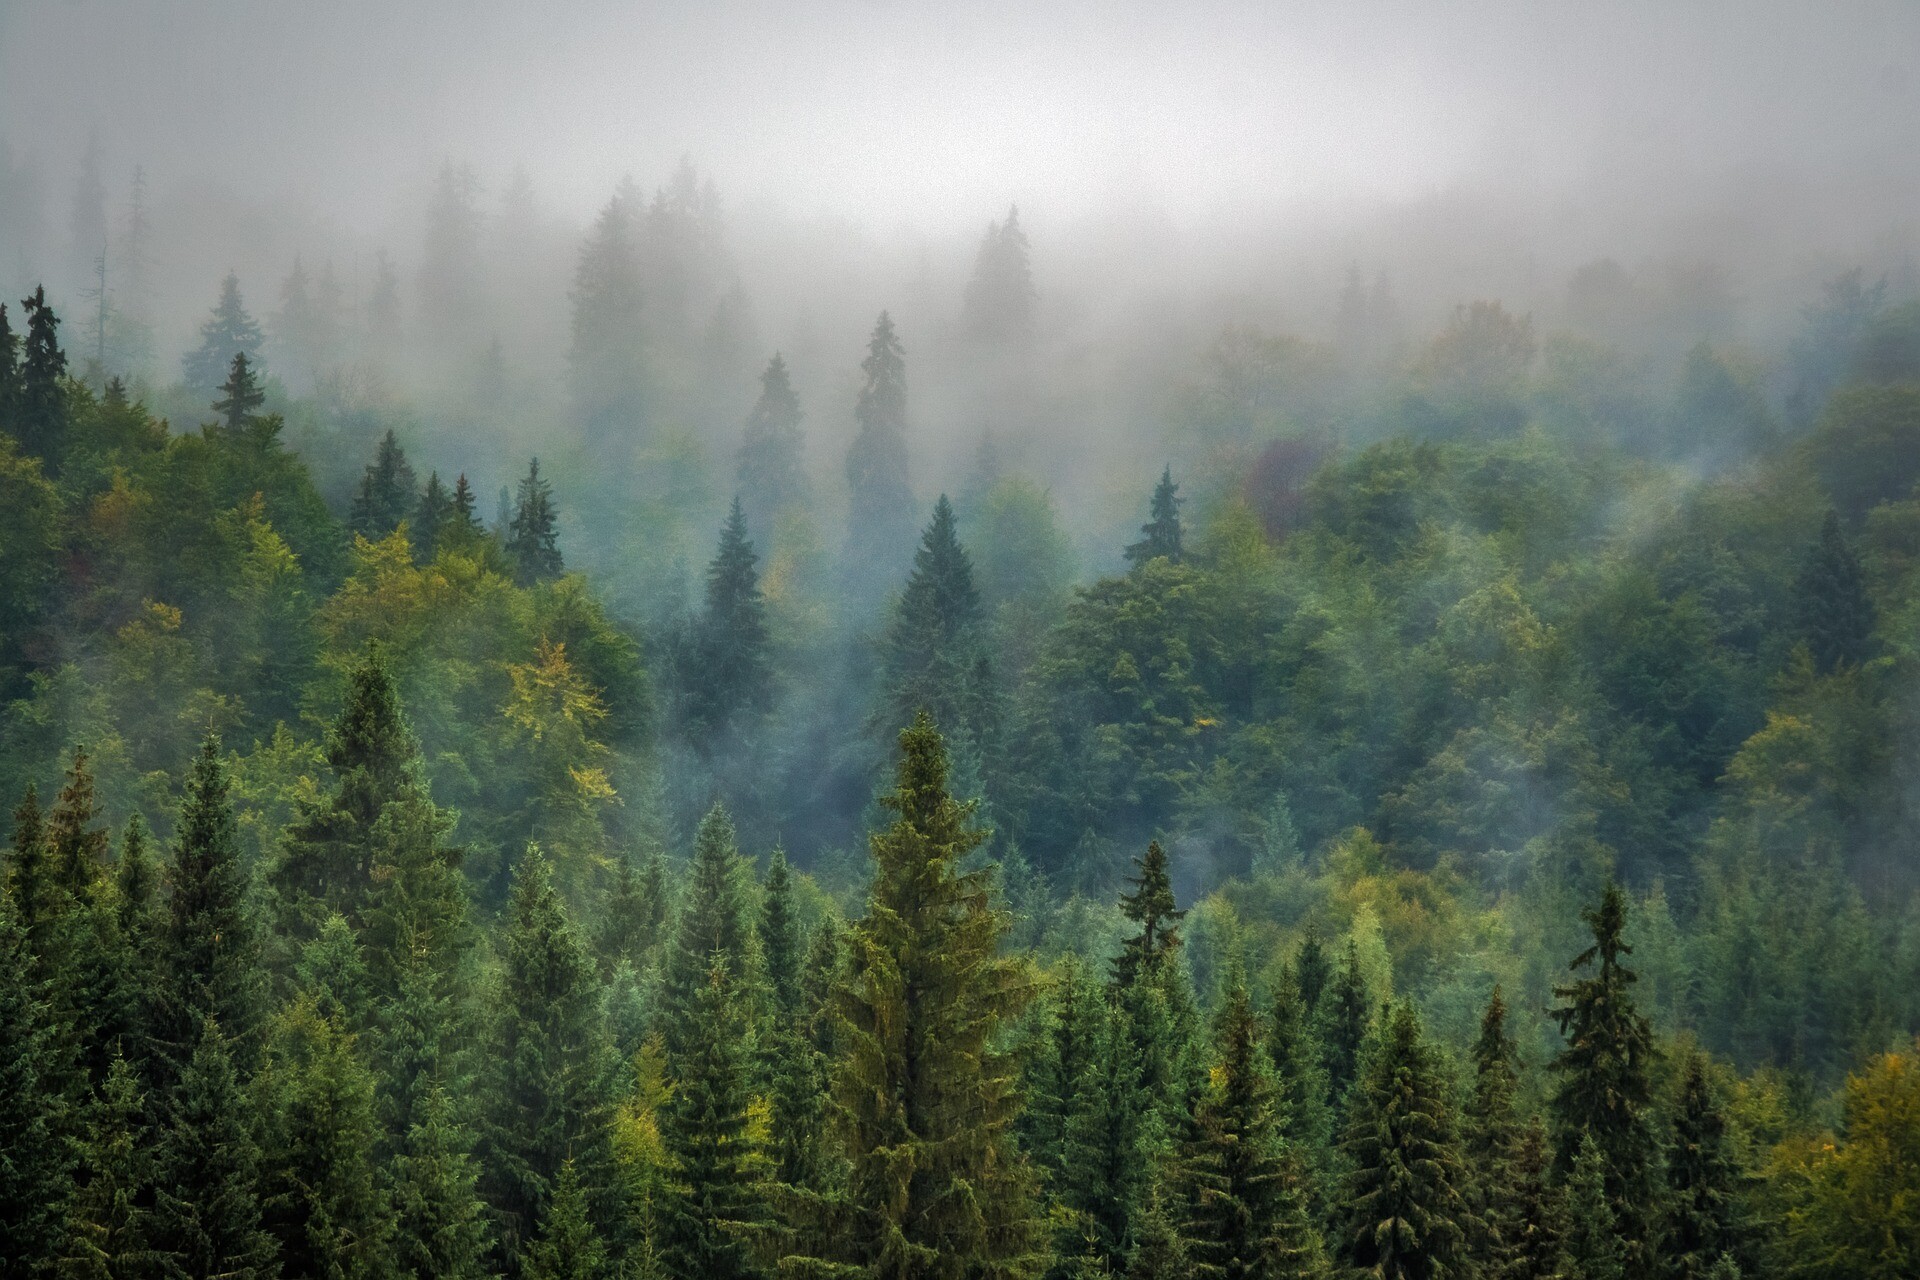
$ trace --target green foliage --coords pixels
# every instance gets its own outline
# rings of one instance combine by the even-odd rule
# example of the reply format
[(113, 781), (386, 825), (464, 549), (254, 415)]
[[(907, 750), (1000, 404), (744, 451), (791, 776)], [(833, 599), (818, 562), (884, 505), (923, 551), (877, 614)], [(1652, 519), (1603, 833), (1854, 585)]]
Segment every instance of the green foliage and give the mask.
[(1828, 673), (1840, 667), (1856, 665), (1867, 658), (1874, 625), (1873, 607), (1864, 590), (1859, 562), (1849, 547), (1836, 515), (1829, 511), (1815, 546), (1809, 551), (1795, 590), (1799, 610), (1798, 629), (1819, 671)]
[(777, 515), (805, 505), (811, 491), (804, 468), (801, 407), (782, 355), (775, 353), (760, 376), (761, 392), (745, 424), (736, 464), (737, 502), (741, 505), (749, 532), (757, 544), (768, 547)]
[(682, 659), (684, 692), (683, 729), (689, 739), (707, 751), (724, 742), (732, 728), (769, 709), (773, 694), (765, 604), (758, 584), (757, 560), (740, 500), (736, 498), (721, 532), (719, 547), (707, 570), (705, 604)]
[(10, 899), (0, 903), (0, 1176), (0, 1272), (10, 1277), (38, 1275), (51, 1265), (65, 1243), (65, 1208), (74, 1191), (72, 1161), (61, 1125), (63, 1104), (55, 1086), (62, 1069), (56, 1057), (59, 1048), (40, 983), (33, 979), (26, 936)]
[(349, 526), (355, 534), (376, 541), (387, 536), (414, 512), (415, 504), (415, 475), (392, 430), (388, 430), (379, 442), (374, 461), (366, 466), (353, 503)]
[(1143, 539), (1126, 547), (1126, 557), (1136, 568), (1161, 557), (1177, 564), (1183, 557), (1183, 531), (1178, 509), (1184, 500), (1178, 497), (1178, 485), (1172, 481), (1169, 466), (1155, 487), (1150, 503), (1150, 520), (1142, 527)]
[(166, 1274), (204, 1280), (227, 1276), (239, 1280), (270, 1280), (278, 1272), (274, 1237), (263, 1229), (259, 1193), (260, 1155), (255, 1136), (255, 1113), (237, 1075), (228, 1040), (212, 1016), (203, 1019), (199, 1033), (171, 1091), (157, 1153), (152, 1239)]
[(854, 412), (859, 428), (846, 456), (846, 473), (850, 490), (847, 544), (842, 556), (842, 572), (846, 587), (856, 600), (871, 600), (906, 558), (905, 549), (911, 536), (914, 504), (909, 479), (905, 432), (907, 399), (904, 355), (889, 314), (882, 312), (872, 333), (861, 368), (865, 378)]
[(557, 540), (557, 510), (553, 501), (550, 484), (540, 476), (538, 458), (533, 458), (527, 476), (520, 481), (505, 543), (507, 557), (513, 566), (516, 581), (523, 585), (551, 580), (560, 576), (564, 568)]
[(1667, 1159), (1666, 1211), (1659, 1247), (1664, 1274), (1678, 1280), (1709, 1280), (1723, 1259), (1745, 1254), (1740, 1234), (1739, 1176), (1729, 1144), (1726, 1122), (1714, 1093), (1703, 1056), (1695, 1052), (1687, 1058), (1673, 1112)]

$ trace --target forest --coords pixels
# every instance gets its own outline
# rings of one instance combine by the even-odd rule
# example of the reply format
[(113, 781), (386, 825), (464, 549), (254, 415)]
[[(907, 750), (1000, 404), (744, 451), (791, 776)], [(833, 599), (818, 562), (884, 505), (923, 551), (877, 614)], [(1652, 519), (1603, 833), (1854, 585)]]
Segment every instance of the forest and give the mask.
[(1223, 245), (1123, 253), (1071, 220), (998, 199), (918, 250), (725, 202), (718, 177), (683, 157), (650, 189), (626, 177), (570, 224), (520, 171), (493, 187), (452, 154), (418, 174), (405, 251), (364, 255), (310, 210), (110, 182), (97, 138), (79, 156), (68, 243), (47, 227), (45, 166), (0, 142), (0, 1279), (4, 1280), (1913, 1280), (1920, 1275), (1920, 288), (1911, 216), (1779, 266), (1778, 243), (1816, 221), (1792, 191), (1705, 250), (1622, 232), (1620, 250), (1486, 248), (1509, 223), (1482, 204), (1428, 207), (1369, 239), (1290, 241), (1292, 294)]

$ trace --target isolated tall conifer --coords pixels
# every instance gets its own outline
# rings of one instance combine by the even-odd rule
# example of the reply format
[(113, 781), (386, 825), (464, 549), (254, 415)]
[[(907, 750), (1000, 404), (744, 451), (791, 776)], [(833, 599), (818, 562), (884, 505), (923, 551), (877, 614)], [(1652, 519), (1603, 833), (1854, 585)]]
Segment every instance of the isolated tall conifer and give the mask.
[(532, 458), (527, 476), (520, 481), (504, 548), (515, 569), (516, 581), (525, 586), (559, 577), (565, 568), (557, 542), (557, 510), (553, 502), (550, 484), (540, 476), (538, 458)]
[(1180, 562), (1184, 554), (1182, 526), (1178, 510), (1183, 501), (1178, 495), (1178, 485), (1171, 480), (1170, 466), (1164, 469), (1151, 497), (1149, 522), (1142, 526), (1143, 539), (1126, 547), (1125, 555), (1129, 563), (1137, 568), (1156, 558), (1165, 558), (1175, 563)]
[(847, 542), (841, 566), (849, 591), (856, 600), (870, 600), (893, 580), (898, 566), (905, 562), (913, 533), (914, 505), (909, 479), (906, 421), (907, 398), (904, 355), (889, 314), (882, 312), (871, 335), (868, 352), (861, 365), (865, 380), (854, 412), (860, 427), (845, 459), (850, 495)]
[(63, 381), (67, 371), (67, 357), (58, 343), (58, 317), (46, 301), (44, 287), (38, 287), (21, 305), (26, 327), (20, 361), (16, 397), (12, 407), (12, 430), (24, 452), (45, 459), (49, 472), (57, 473), (66, 447), (69, 427), (66, 394)]
[(245, 433), (255, 420), (257, 410), (264, 404), (265, 396), (245, 350), (233, 353), (226, 380), (220, 386), (221, 398), (212, 402), (211, 407), (220, 414), (225, 431), (237, 436)]
[(888, 632), (884, 655), (886, 696), (883, 720), (887, 729), (907, 722), (917, 709), (926, 708), (950, 735), (964, 731), (977, 748), (991, 727), (989, 656), (981, 634), (981, 607), (970, 558), (958, 539), (954, 512), (944, 493), (938, 500), (915, 555), (913, 565)]
[(1150, 842), (1144, 855), (1135, 859), (1137, 873), (1132, 879), (1133, 890), (1121, 896), (1120, 912), (1139, 928), (1135, 935), (1123, 942), (1121, 951), (1112, 962), (1114, 984), (1123, 989), (1173, 955), (1180, 945), (1178, 923), (1186, 912), (1177, 908), (1165, 853), (1158, 840)]
[(229, 272), (222, 282), (220, 298), (200, 330), (200, 345), (182, 359), (183, 379), (189, 388), (209, 394), (218, 388), (230, 369), (235, 354), (246, 354), (251, 368), (258, 372), (265, 336), (261, 327), (245, 309), (236, 274)]

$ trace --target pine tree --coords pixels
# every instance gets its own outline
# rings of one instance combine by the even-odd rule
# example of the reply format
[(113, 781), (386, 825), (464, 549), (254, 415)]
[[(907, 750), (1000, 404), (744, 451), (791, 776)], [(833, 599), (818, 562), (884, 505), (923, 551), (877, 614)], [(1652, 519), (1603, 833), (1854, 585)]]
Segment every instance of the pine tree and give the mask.
[(769, 545), (775, 519), (784, 510), (806, 505), (810, 492), (804, 464), (801, 428), (803, 414), (782, 356), (775, 352), (761, 376), (761, 393), (746, 422), (737, 460), (736, 483), (750, 534), (760, 546)]
[(256, 411), (264, 404), (265, 396), (245, 350), (233, 354), (227, 377), (218, 389), (223, 395), (211, 404), (212, 409), (221, 415), (227, 432), (235, 436), (245, 435), (256, 419)]
[(688, 1056), (699, 1034), (698, 1013), (716, 956), (724, 963), (736, 991), (745, 987), (751, 926), (747, 908), (748, 870), (737, 848), (733, 825), (724, 806), (716, 801), (697, 827), (692, 866), (688, 869), (673, 950), (667, 957), (663, 974), (661, 1031), (669, 1060)]
[(422, 564), (432, 563), (440, 544), (441, 533), (455, 517), (454, 499), (440, 482), (437, 471), (432, 471), (411, 519), (409, 531), (416, 558)]
[(130, 817), (122, 837), (121, 850), (115, 869), (116, 891), (112, 898), (118, 941), (132, 964), (127, 1021), (120, 1039), (120, 1051), (137, 1064), (143, 1079), (151, 1078), (149, 1059), (154, 1030), (160, 977), (155, 960), (164, 919), (157, 890), (160, 875), (149, 850), (148, 829), (138, 812)]
[(42, 458), (49, 472), (57, 474), (67, 445), (68, 421), (67, 395), (62, 383), (67, 371), (67, 358), (58, 343), (58, 318), (46, 301), (43, 286), (21, 302), (26, 327), (15, 400), (12, 407), (12, 432), (25, 453)]
[[(588, 1210), (588, 1199), (573, 1160), (564, 1162), (552, 1200), (542, 1220), (539, 1235), (528, 1252), (524, 1274), (527, 1280), (601, 1280), (606, 1271), (605, 1246), (594, 1229)], [(706, 1274), (692, 1271), (689, 1276)]]
[(604, 970), (610, 971), (624, 960), (637, 965), (649, 959), (655, 947), (664, 940), (668, 909), (664, 859), (657, 845), (650, 847), (644, 863), (637, 868), (631, 854), (620, 858), (613, 891), (609, 896), (596, 938), (596, 947)]
[(1612, 1218), (1622, 1238), (1629, 1274), (1644, 1275), (1648, 1242), (1647, 1212), (1653, 1200), (1652, 1171), (1655, 1150), (1649, 1119), (1652, 1102), (1651, 1068), (1655, 1052), (1650, 1025), (1634, 1006), (1630, 988), (1638, 977), (1621, 962), (1633, 950), (1625, 944), (1626, 899), (1617, 885), (1609, 883), (1598, 906), (1582, 912), (1595, 941), (1568, 966), (1572, 972), (1591, 971), (1554, 991), (1564, 1003), (1552, 1011), (1567, 1044), (1551, 1065), (1560, 1079), (1551, 1101), (1556, 1133), (1556, 1171), (1568, 1177), (1584, 1142), (1591, 1137), (1601, 1163)]
[(1450, 1085), (1439, 1053), (1425, 1041), (1413, 1007), (1401, 1003), (1390, 1013), (1380, 1041), (1354, 1091), (1341, 1149), (1351, 1166), (1344, 1198), (1348, 1206), (1339, 1252), (1353, 1266), (1385, 1280), (1439, 1278), (1468, 1268), (1465, 1252), (1471, 1212), (1465, 1193), (1468, 1177), (1448, 1097)]
[(958, 540), (954, 511), (943, 493), (938, 500), (914, 558), (914, 565), (889, 628), (884, 655), (885, 700), (881, 723), (888, 731), (909, 722), (914, 713), (924, 707), (951, 736), (964, 733), (972, 746), (981, 747), (992, 729), (987, 649), (982, 634), (982, 614), (970, 557)]
[(592, 963), (580, 943), (552, 881), (551, 865), (536, 846), (529, 846), (517, 869), (500, 954), (499, 977), (491, 1001), (495, 1019), (485, 1058), (490, 1073), (483, 1089), (487, 1112), (483, 1133), (483, 1191), (497, 1218), (499, 1247), (508, 1260), (520, 1259), (549, 1203), (567, 1159), (581, 1160), (589, 1188), (597, 1186), (608, 1145), (610, 1062)]
[(1332, 979), (1332, 965), (1316, 931), (1310, 928), (1297, 950), (1292, 969), (1300, 997), (1304, 1015), (1311, 1026), (1318, 1015), (1322, 998)]
[(1001, 1028), (1028, 997), (1019, 963), (998, 953), (1008, 921), (991, 907), (988, 872), (961, 870), (960, 862), (984, 837), (970, 822), (970, 809), (948, 794), (946, 747), (924, 713), (900, 737), (903, 754), (895, 790), (882, 801), (896, 819), (869, 842), (875, 866), (866, 916), (849, 930), (847, 975), (836, 1002), (842, 1049), (833, 1078), (848, 1163), (846, 1194), (833, 1215), (832, 1259), (872, 1275), (923, 1274), (996, 1280), (1026, 1273), (1034, 1248), (1027, 1181), (1009, 1133), (1017, 1108), (1009, 1061), (995, 1046)]
[(529, 473), (519, 484), (505, 547), (506, 552), (515, 569), (516, 579), (522, 586), (558, 578), (565, 569), (557, 543), (557, 513), (548, 482), (540, 477), (538, 458), (530, 461)]
[(865, 380), (854, 412), (860, 427), (845, 460), (850, 493), (847, 546), (842, 560), (849, 595), (860, 601), (868, 601), (893, 578), (911, 540), (914, 504), (909, 479), (906, 433), (906, 391), (904, 355), (888, 313), (882, 312), (870, 340), (868, 353), (861, 365)]
[(393, 430), (389, 429), (379, 443), (374, 461), (366, 466), (352, 505), (349, 526), (353, 532), (371, 540), (378, 540), (391, 534), (414, 511), (416, 477)]
[(1607, 1186), (1606, 1158), (1590, 1132), (1582, 1136), (1566, 1180), (1567, 1211), (1558, 1275), (1566, 1280), (1621, 1280), (1628, 1274), (1627, 1253)]
[(153, 1160), (145, 1104), (134, 1071), (124, 1058), (115, 1058), (108, 1072), (92, 1120), (85, 1160), (85, 1181), (74, 1206), (68, 1258), (61, 1271), (88, 1280), (126, 1280), (151, 1273), (156, 1259), (150, 1247)]
[(336, 913), (323, 921), (316, 935), (301, 950), (295, 965), (295, 986), (299, 995), (312, 1003), (318, 1017), (331, 1020), (345, 1031), (357, 1033), (369, 1024), (373, 1003), (371, 983), (358, 938), (344, 918)]
[(1151, 841), (1144, 856), (1134, 860), (1139, 873), (1132, 879), (1133, 891), (1121, 897), (1121, 914), (1138, 926), (1138, 934), (1122, 943), (1122, 949), (1113, 961), (1113, 983), (1123, 990), (1176, 953), (1180, 943), (1177, 926), (1185, 911), (1177, 909), (1165, 853), (1158, 841)]
[(419, 969), (443, 996), (459, 981), (463, 959), (473, 939), (469, 927), (467, 881), (461, 869), (461, 851), (447, 843), (454, 816), (434, 806), (422, 785), (408, 784), (382, 808), (371, 833), (371, 888), (360, 930), (373, 992), (384, 1001), (394, 1000), (410, 972)]
[(1163, 1138), (1153, 1106), (1141, 1088), (1141, 1055), (1133, 1040), (1131, 1020), (1118, 998), (1101, 1001), (1085, 1067), (1076, 1083), (1064, 1125), (1062, 1171), (1057, 1183), (1059, 1197), (1084, 1227), (1091, 1250), (1113, 1273), (1124, 1271), (1135, 1222), (1147, 1197), (1154, 1156)]
[(1836, 514), (1829, 509), (1816, 543), (1808, 552), (1795, 587), (1798, 633), (1807, 646), (1819, 671), (1824, 673), (1859, 664), (1869, 655), (1875, 622), (1873, 605), (1866, 592), (1860, 565), (1848, 542)]
[(260, 1171), (251, 1111), (225, 1037), (215, 1019), (206, 1017), (173, 1089), (157, 1151), (152, 1242), (167, 1275), (185, 1280), (271, 1280), (278, 1273), (274, 1238), (263, 1229), (256, 1187)]
[(45, 1274), (64, 1244), (65, 1211), (74, 1189), (71, 1154), (65, 1131), (65, 1102), (54, 1083), (63, 1073), (57, 1058), (59, 1046), (39, 982), (34, 979), (25, 935), (11, 902), (0, 901), (0, 1277), (10, 1280)]
[(1149, 522), (1142, 526), (1143, 540), (1129, 545), (1124, 552), (1129, 563), (1137, 568), (1157, 558), (1164, 558), (1178, 564), (1183, 557), (1182, 532), (1179, 508), (1184, 500), (1177, 496), (1179, 486), (1172, 480), (1169, 466), (1156, 486), (1151, 499)]
[(1506, 1213), (1512, 1234), (1505, 1241), (1505, 1255), (1490, 1273), (1490, 1280), (1558, 1280), (1562, 1201), (1551, 1181), (1551, 1157), (1545, 1127), (1536, 1115), (1521, 1132), (1513, 1160), (1512, 1200)]
[(158, 966), (162, 984), (157, 1011), (157, 1049), (177, 1069), (208, 1040), (205, 1024), (211, 1020), (219, 1026), (221, 1070), (248, 1069), (257, 1060), (263, 992), (259, 962), (260, 945), (250, 909), (247, 874), (239, 856), (238, 835), (217, 739), (209, 733), (191, 770), (178, 823), (168, 879), (167, 913), (158, 942)]
[(1521, 1136), (1515, 1105), (1518, 1077), (1516, 1050), (1506, 1025), (1507, 1010), (1501, 990), (1496, 984), (1488, 1003), (1472, 1053), (1474, 1075), (1462, 1124), (1469, 1167), (1472, 1171), (1470, 1253), (1483, 1274), (1497, 1276), (1510, 1264), (1516, 1239), (1526, 1227), (1512, 1216), (1518, 1202), (1516, 1160)]
[(488, 537), (485, 526), (477, 515), (477, 499), (464, 472), (458, 476), (451, 500), (450, 513), (442, 525), (436, 528), (436, 547), (443, 545), (468, 555)]
[(1041, 1035), (1028, 1065), (1024, 1108), (1017, 1126), (1027, 1153), (1049, 1189), (1056, 1191), (1067, 1166), (1067, 1124), (1078, 1092), (1088, 1078), (1097, 1042), (1097, 1028), (1104, 1019), (1103, 1004), (1079, 957), (1070, 955), (1062, 963), (1061, 973), (1045, 1004)]
[(784, 850), (778, 846), (770, 854), (762, 888), (761, 909), (756, 925), (761, 964), (772, 995), (772, 1012), (783, 1023), (790, 1024), (801, 1010), (800, 970), (802, 959), (800, 929), (795, 913), (791, 873)]
[(53, 879), (60, 891), (74, 901), (89, 899), (106, 864), (109, 839), (106, 829), (93, 825), (97, 817), (93, 778), (86, 750), (76, 747), (66, 774), (66, 782), (48, 819), (46, 835), (52, 862)]
[(15, 916), (23, 932), (30, 965), (39, 976), (45, 977), (39, 957), (45, 953), (62, 905), (36, 786), (30, 782), (13, 814), (6, 888)]
[(201, 326), (199, 347), (182, 358), (182, 367), (184, 383), (191, 389), (209, 394), (219, 388), (236, 354), (246, 354), (250, 366), (257, 374), (264, 340), (263, 330), (245, 309), (236, 274), (229, 272), (222, 284), (221, 295), (208, 319)]
[(642, 274), (637, 237), (641, 195), (630, 182), (624, 183), (600, 213), (582, 248), (573, 281), (570, 362), (571, 396), (589, 441), (602, 446), (630, 443), (644, 432), (646, 408), (646, 365)]
[(1032, 281), (1027, 238), (1020, 226), (1017, 207), (1012, 207), (1004, 223), (991, 223), (983, 238), (964, 299), (963, 326), (969, 338), (979, 344), (1007, 353), (1022, 353), (1033, 337), (1035, 292)]
[(761, 1218), (755, 1145), (747, 1134), (749, 1091), (741, 1045), (744, 1035), (733, 978), (724, 954), (715, 953), (680, 1049), (667, 1057), (674, 1090), (661, 1121), (661, 1143), (671, 1163), (670, 1186), (657, 1245), (670, 1274), (707, 1280), (743, 1280), (755, 1274), (742, 1232)]
[(13, 332), (5, 304), (0, 304), (0, 432), (17, 436), (18, 430), (15, 420), (20, 394), (19, 335)]
[(706, 574), (705, 605), (690, 646), (688, 668), (682, 677), (686, 700), (686, 731), (690, 740), (704, 749), (750, 715), (764, 712), (772, 702), (772, 670), (764, 604), (756, 570), (757, 557), (749, 538), (740, 500), (736, 496), (721, 532), (719, 546)]
[(1326, 1271), (1321, 1242), (1309, 1222), (1299, 1162), (1285, 1149), (1272, 1086), (1258, 1041), (1256, 1019), (1241, 975), (1231, 972), (1216, 1023), (1213, 1077), (1194, 1115), (1192, 1129), (1182, 1150), (1180, 1180), (1186, 1212), (1185, 1235), (1197, 1274), (1229, 1280), (1319, 1276)]
[(1371, 1002), (1355, 942), (1349, 938), (1340, 968), (1326, 992), (1320, 1011), (1318, 1035), (1322, 1048), (1330, 1102), (1336, 1116), (1344, 1115), (1346, 1096), (1358, 1073), (1362, 1048), (1372, 1024)]
[(1137, 1222), (1124, 1274), (1128, 1280), (1191, 1280), (1195, 1273), (1186, 1242), (1168, 1205), (1168, 1195), (1157, 1181)]
[(1709, 1280), (1721, 1259), (1741, 1253), (1737, 1200), (1739, 1175), (1729, 1147), (1725, 1120), (1714, 1097), (1703, 1054), (1696, 1052), (1687, 1057), (1672, 1123), (1672, 1138), (1668, 1156), (1665, 1225), (1658, 1248), (1662, 1273), (1673, 1280)]
[[(1322, 1055), (1292, 972), (1282, 973), (1275, 989), (1267, 1047), (1272, 1066), (1284, 1137), (1310, 1168), (1320, 1167), (1331, 1146), (1332, 1136)], [(1317, 1208), (1320, 1197), (1316, 1192), (1312, 1199)], [(1309, 1191), (1318, 1192), (1310, 1183)]]
[(455, 1120), (446, 1087), (434, 1080), (427, 1087), (418, 1120), (410, 1125), (390, 1166), (394, 1218), (392, 1256), (397, 1274), (422, 1280), (477, 1280), (489, 1274), (485, 1260), (492, 1243), (484, 1203), (477, 1192), (478, 1168), (471, 1152), (471, 1136)]

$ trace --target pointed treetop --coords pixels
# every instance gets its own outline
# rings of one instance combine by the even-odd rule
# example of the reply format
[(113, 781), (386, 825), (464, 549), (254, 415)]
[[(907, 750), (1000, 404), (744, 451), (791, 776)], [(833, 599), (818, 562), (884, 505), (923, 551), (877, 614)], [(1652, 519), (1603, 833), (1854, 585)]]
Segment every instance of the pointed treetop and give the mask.
[(1172, 481), (1169, 465), (1156, 486), (1151, 501), (1149, 522), (1142, 526), (1143, 539), (1126, 548), (1126, 558), (1136, 568), (1156, 558), (1165, 558), (1177, 564), (1183, 557), (1182, 532), (1179, 508), (1183, 501), (1178, 495), (1178, 485)]
[(223, 416), (225, 428), (236, 435), (242, 432), (254, 421), (254, 412), (264, 403), (265, 395), (251, 366), (248, 354), (243, 350), (234, 352), (226, 381), (221, 385), (222, 397), (212, 403), (211, 407)]

